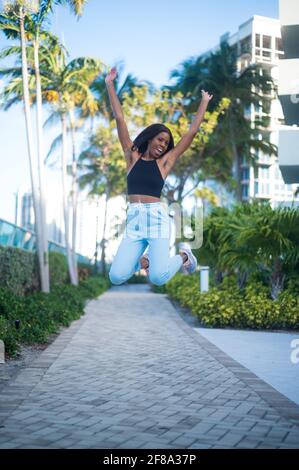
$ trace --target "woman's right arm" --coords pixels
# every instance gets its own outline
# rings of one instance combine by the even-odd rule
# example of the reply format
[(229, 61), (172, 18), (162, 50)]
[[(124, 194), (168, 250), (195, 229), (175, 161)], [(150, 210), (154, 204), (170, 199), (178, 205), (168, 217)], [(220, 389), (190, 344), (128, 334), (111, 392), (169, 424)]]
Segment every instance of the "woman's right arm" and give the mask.
[(116, 120), (118, 134), (121, 145), (126, 156), (130, 153), (133, 143), (129, 135), (126, 123), (125, 122), (123, 113), (122, 108), (114, 87), (114, 80), (116, 77), (117, 73), (115, 68), (112, 68), (108, 75), (106, 76), (105, 81), (113, 113)]

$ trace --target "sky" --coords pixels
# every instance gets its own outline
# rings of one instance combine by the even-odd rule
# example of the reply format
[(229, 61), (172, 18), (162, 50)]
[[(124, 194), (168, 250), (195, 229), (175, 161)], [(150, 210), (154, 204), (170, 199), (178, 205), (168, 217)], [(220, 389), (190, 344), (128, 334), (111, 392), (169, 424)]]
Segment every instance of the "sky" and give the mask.
[[(57, 7), (50, 20), (49, 28), (62, 38), (70, 54), (70, 59), (80, 56), (96, 57), (110, 66), (121, 60), (124, 65), (124, 75), (130, 73), (142, 80), (147, 80), (159, 86), (171, 83), (169, 79), (170, 71), (176, 68), (187, 58), (197, 56), (218, 44), (220, 36), (227, 32), (234, 33), (242, 23), (256, 15), (278, 18), (278, 0), (210, 0), (209, 2), (201, 0), (103, 0), (89, 0), (85, 8), (83, 16), (78, 20), (71, 14), (68, 8)], [(0, 218), (13, 222), (15, 217), (15, 194), (18, 188), (30, 187), (30, 179), (25, 130), (24, 118), (21, 105), (17, 106), (6, 112), (0, 110), (0, 133), (1, 137), (0, 158)], [(53, 192), (53, 187), (60, 182), (57, 170), (47, 168), (46, 179), (49, 194)], [(52, 140), (59, 132), (59, 128), (52, 128), (46, 132), (44, 148), (48, 149)], [(10, 45), (0, 31), (0, 49)], [(4, 85), (0, 78), (0, 88)], [(4, 65), (0, 60), (0, 68)]]

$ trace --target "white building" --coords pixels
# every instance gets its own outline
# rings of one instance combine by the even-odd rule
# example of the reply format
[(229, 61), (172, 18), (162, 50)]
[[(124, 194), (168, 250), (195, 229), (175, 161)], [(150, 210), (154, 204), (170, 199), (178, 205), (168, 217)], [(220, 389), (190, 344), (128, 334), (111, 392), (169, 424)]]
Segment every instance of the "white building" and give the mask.
[[(61, 206), (61, 198), (57, 198), (57, 191), (55, 191), (55, 197), (51, 197), (51, 194), (47, 191), (46, 211), (47, 231), (48, 239), (60, 244), (64, 244), (64, 233), (63, 212)], [(16, 200), (15, 211), (15, 224), (25, 229), (35, 231), (35, 218), (33, 206), (33, 199), (31, 189), (22, 187), (15, 193)]]
[(289, 126), (285, 128), (283, 126), (279, 133), (279, 164), (285, 183), (299, 183), (299, 100), (299, 50), (298, 46), (299, 42), (299, 4), (298, 0), (280, 0), (279, 6), (282, 40), (282, 45), (284, 52), (284, 60), (279, 62), (279, 71), (278, 94), (284, 113), (285, 123)]
[[(251, 64), (260, 63), (271, 75), (276, 85), (278, 84), (279, 72), (278, 64), (284, 53), (282, 49), (280, 23), (279, 19), (276, 19), (255, 15), (247, 21), (239, 26), (238, 31), (234, 34), (226, 33), (219, 40), (227, 40), (228, 43), (236, 48), (237, 56), (237, 68), (239, 72)], [(244, 201), (254, 199), (269, 200), (273, 207), (280, 205), (290, 205), (294, 199), (294, 195), (297, 185), (284, 184), (278, 163), (278, 158), (274, 156), (268, 156), (259, 151), (257, 168), (255, 169), (244, 157), (241, 166), (241, 176), (242, 198)], [(270, 141), (278, 146), (278, 136), (279, 128), (284, 122), (284, 118), (281, 105), (277, 95), (274, 93), (271, 108), (271, 121), (268, 129)], [(253, 120), (262, 116), (262, 111), (261, 107), (255, 108), (252, 106), (248, 111), (247, 116)], [(296, 197), (294, 202), (299, 205), (299, 197)], [(260, 139), (264, 138), (261, 134)]]

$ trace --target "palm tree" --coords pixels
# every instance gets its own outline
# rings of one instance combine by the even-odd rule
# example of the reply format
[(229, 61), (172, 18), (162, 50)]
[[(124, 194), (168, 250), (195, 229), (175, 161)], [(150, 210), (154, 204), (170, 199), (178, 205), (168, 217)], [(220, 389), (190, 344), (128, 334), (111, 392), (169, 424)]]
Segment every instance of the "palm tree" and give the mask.
[[(44, 218), (43, 225), (46, 229), (45, 208), (45, 201), (43, 189), (44, 187), (44, 170), (43, 172), (44, 164), (43, 137), (42, 126), (42, 94), (39, 61), (39, 53), (41, 29), (44, 22), (52, 10), (54, 4), (64, 4), (68, 3), (71, 9), (76, 16), (82, 16), (83, 8), (86, 3), (86, 0), (41, 0), (39, 3), (39, 8), (36, 14), (32, 16), (34, 28), (33, 44), (34, 50), (34, 59), (36, 83), (37, 124), (38, 153), (39, 159), (39, 166), (41, 202), (44, 209), (42, 213)], [(78, 284), (77, 270), (75, 262), (75, 245), (73, 245), (73, 262), (74, 264), (73, 271), (75, 278), (75, 284)], [(48, 244), (47, 238), (44, 229), (44, 245), (47, 246)], [(48, 259), (46, 257), (47, 262), (48, 264)]]
[[(22, 58), (22, 87), (24, 90), (24, 104), (31, 177), (35, 216), (38, 249), (40, 268), (42, 290), (46, 292), (50, 291), (49, 278), (48, 243), (46, 229), (46, 209), (44, 191), (44, 169), (42, 121), (42, 103), (41, 80), (39, 62), (39, 54), (41, 31), (42, 25), (48, 15), (55, 5), (68, 3), (73, 13), (78, 16), (82, 15), (84, 5), (87, 3), (87, 0), (41, 0), (40, 2), (23, 0), (7, 3), (7, 10), (6, 15), (1, 15), (0, 20), (0, 26), (8, 38), (15, 38), (18, 33), (18, 21), (21, 40)], [(32, 160), (32, 145), (33, 139), (32, 126), (30, 114), (30, 107), (27, 60), (26, 59), (26, 44), (25, 23), (26, 21), (26, 33), (30, 32), (34, 50), (34, 70), (36, 82), (37, 128), (38, 156), (38, 166), (39, 196), (37, 190), (37, 185), (34, 179), (34, 174)]]
[[(232, 157), (234, 176), (237, 182), (236, 193), (237, 199), (241, 200), (240, 171), (241, 155), (250, 161), (255, 159), (256, 151), (260, 150), (267, 154), (277, 154), (277, 148), (267, 140), (260, 140), (260, 134), (264, 135), (269, 119), (269, 112), (271, 99), (269, 95), (273, 88), (273, 82), (271, 77), (261, 65), (254, 64), (239, 72), (237, 70), (237, 62), (234, 48), (230, 46), (224, 40), (220, 45), (219, 49), (208, 56), (201, 56), (184, 61), (179, 68), (171, 71), (171, 78), (177, 79), (175, 85), (170, 87), (163, 87), (175, 93), (180, 90), (186, 97), (188, 101), (188, 107), (191, 112), (195, 111), (196, 103), (194, 99), (199, 93), (202, 88), (209, 90), (214, 96), (211, 108), (216, 107), (218, 102), (225, 97), (230, 99), (231, 105), (221, 119), (214, 137), (219, 141), (224, 140), (224, 145), (221, 151)], [(250, 120), (245, 117), (245, 112), (250, 106), (263, 106), (264, 116), (262, 120), (255, 120), (253, 127)]]
[(49, 292), (49, 274), (47, 250), (47, 246), (45, 246), (45, 220), (43, 202), (41, 191), (42, 186), (41, 181), (40, 172), (38, 172), (39, 188), (36, 180), (34, 167), (33, 134), (30, 107), (29, 78), (26, 48), (27, 44), (26, 29), (29, 19), (28, 14), (32, 13), (34, 5), (30, 7), (26, 1), (6, 3), (6, 8), (4, 13), (0, 15), (0, 27), (8, 39), (16, 39), (20, 38), (21, 60), (21, 73), (22, 81), (19, 90), (23, 99), (29, 161), (31, 182), (35, 217), (35, 226), (38, 256), (40, 272), (41, 288), (43, 292)]
[[(118, 62), (112, 67), (116, 67), (118, 71), (118, 74), (114, 82), (115, 89), (121, 104), (123, 103), (124, 97), (127, 93), (131, 98), (134, 94), (134, 89), (140, 89), (146, 85), (150, 93), (154, 91), (154, 87), (152, 83), (148, 81), (144, 80), (140, 80), (136, 77), (131, 74), (126, 75), (121, 83), (121, 77), (123, 73), (124, 65), (122, 62)], [(109, 121), (114, 119), (114, 117), (110, 103), (104, 76), (100, 74), (95, 81), (91, 84), (91, 89), (98, 103), (99, 113), (105, 120)]]
[[(66, 241), (71, 282), (77, 284), (77, 274), (75, 249), (76, 239), (77, 185), (76, 180), (77, 176), (75, 148), (76, 148), (75, 137), (77, 125), (75, 121), (74, 108), (79, 107), (84, 110), (88, 109), (90, 114), (97, 112), (97, 105), (88, 87), (103, 67), (100, 61), (88, 58), (79, 58), (66, 65), (66, 50), (59, 42), (58, 38), (44, 31), (41, 34), (42, 40), (39, 46), (39, 63), (42, 97), (44, 101), (53, 104), (63, 129), (64, 143), (63, 148), (64, 152), (62, 170), (63, 176), (65, 225), (66, 229), (66, 236), (69, 237), (69, 224), (68, 207), (66, 191), (67, 163), (67, 149), (66, 142), (67, 136), (66, 127), (68, 114), (71, 130), (73, 155), (72, 174), (72, 196), (73, 208), (72, 251), (68, 237)], [(20, 99), (20, 92), (22, 85), (21, 68), (16, 67), (2, 71), (2, 76), (11, 74), (13, 78), (4, 90), (7, 108)], [(33, 46), (28, 46), (27, 50), (31, 60), (31, 74), (34, 73), (33, 59), (35, 52)], [(32, 102), (36, 103), (38, 97), (33, 83), (30, 88), (30, 98)], [(3, 56), (20, 53), (20, 48), (14, 47), (3, 51)], [(51, 115), (47, 122), (54, 120)]]
[[(75, 254), (76, 238), (77, 196), (77, 166), (76, 143), (76, 132), (77, 126), (75, 116), (76, 107), (80, 109), (82, 113), (87, 112), (87, 109), (90, 114), (95, 114), (97, 110), (97, 104), (90, 90), (90, 85), (101, 70), (105, 67), (100, 61), (90, 58), (76, 58), (66, 65), (66, 57), (62, 50), (55, 50), (46, 52), (42, 60), (43, 76), (43, 87), (42, 92), (46, 101), (51, 104), (54, 110), (52, 114), (47, 122), (53, 121), (55, 114), (60, 118), (62, 131), (61, 136), (55, 139), (48, 155), (48, 157), (61, 141), (62, 143), (62, 159), (63, 189), (64, 213), (67, 250), (69, 262), (69, 270), (72, 283), (77, 284), (78, 280)], [(71, 190), (73, 211), (72, 224), (72, 244), (70, 244), (69, 235), (70, 223), (69, 225), (68, 205), (66, 188), (67, 170), (67, 137), (68, 121), (72, 140), (72, 192)]]
[(278, 295), (283, 289), (287, 271), (292, 269), (297, 265), (299, 258), (299, 210), (292, 208), (282, 208), (272, 209), (270, 205), (265, 203), (254, 203), (252, 204), (239, 204), (221, 220), (218, 221), (219, 235), (218, 241), (219, 245), (219, 257), (223, 266), (227, 269), (237, 270), (239, 288), (244, 287), (249, 273), (257, 272), (262, 273), (269, 284), (272, 298), (276, 299)]

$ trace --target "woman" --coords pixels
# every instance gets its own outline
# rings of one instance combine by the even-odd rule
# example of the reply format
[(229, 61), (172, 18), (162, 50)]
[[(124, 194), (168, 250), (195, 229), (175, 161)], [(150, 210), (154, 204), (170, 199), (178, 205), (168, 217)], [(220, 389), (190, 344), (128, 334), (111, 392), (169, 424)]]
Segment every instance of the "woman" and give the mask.
[[(197, 263), (196, 259), (187, 243), (180, 244), (180, 250), (178, 255), (169, 257), (169, 246), (170, 224), (167, 208), (160, 198), (162, 189), (166, 178), (179, 158), (190, 146), (197, 132), (202, 121), (209, 102), (213, 96), (202, 90), (202, 99), (196, 115), (188, 131), (175, 146), (171, 132), (164, 124), (154, 124), (148, 127), (139, 134), (133, 142), (130, 138), (120, 103), (114, 88), (114, 81), (117, 75), (116, 69), (112, 68), (105, 78), (108, 93), (114, 116), (116, 120), (118, 134), (127, 164), (127, 181), (129, 205), (127, 215), (125, 232), (109, 271), (109, 278), (113, 284), (122, 284), (141, 268), (146, 269), (150, 280), (153, 284), (160, 285), (164, 284), (181, 269), (187, 274), (195, 271)], [(148, 255), (142, 255), (148, 246)]]

